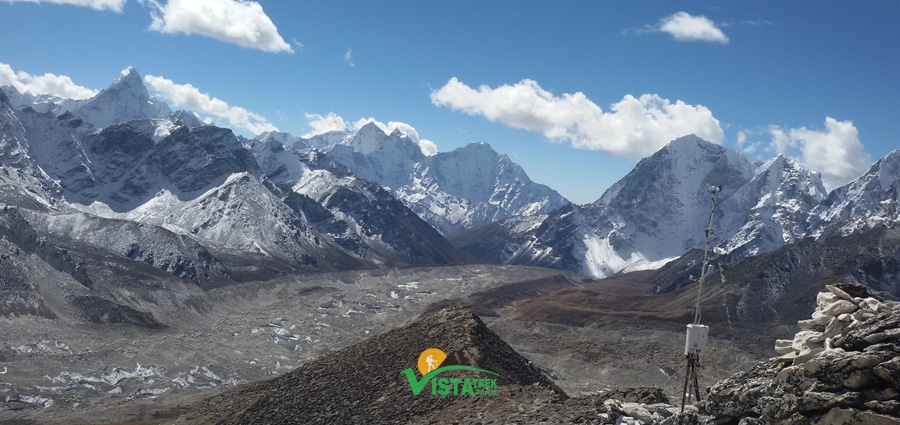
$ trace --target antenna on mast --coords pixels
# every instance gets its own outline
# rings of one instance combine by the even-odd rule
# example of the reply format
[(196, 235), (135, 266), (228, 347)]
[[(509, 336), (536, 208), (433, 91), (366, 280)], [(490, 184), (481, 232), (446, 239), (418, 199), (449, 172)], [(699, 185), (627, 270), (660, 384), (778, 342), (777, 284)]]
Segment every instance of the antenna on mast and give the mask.
[(712, 227), (717, 201), (717, 195), (722, 189), (722, 185), (717, 186), (708, 186), (712, 202), (708, 225), (704, 230), (705, 236), (705, 243), (701, 274), (698, 280), (698, 292), (696, 304), (694, 310), (694, 322), (687, 325), (687, 330), (685, 348), (685, 354), (687, 361), (681, 411), (684, 411), (685, 404), (694, 394), (699, 402), (701, 398), (697, 370), (699, 366), (700, 352), (704, 349), (708, 339), (709, 327), (700, 324), (701, 315), (701, 300), (704, 281), (709, 273), (709, 251), (711, 237), (714, 233)]

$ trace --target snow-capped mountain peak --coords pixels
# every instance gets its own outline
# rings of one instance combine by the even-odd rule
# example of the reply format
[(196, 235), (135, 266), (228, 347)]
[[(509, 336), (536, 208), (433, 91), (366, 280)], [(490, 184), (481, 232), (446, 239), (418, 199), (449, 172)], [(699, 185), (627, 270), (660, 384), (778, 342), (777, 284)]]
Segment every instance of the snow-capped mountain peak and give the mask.
[[(817, 237), (823, 234), (828, 226), (838, 223), (868, 215), (871, 211), (878, 209), (879, 205), (892, 190), (892, 186), (900, 177), (900, 148), (875, 162), (864, 174), (848, 184), (833, 190), (824, 201), (813, 210), (810, 220), (813, 226), (812, 234)], [(863, 222), (850, 223), (853, 229), (860, 229), (868, 226)], [(872, 222), (879, 222), (884, 217), (871, 217)]]
[(164, 103), (150, 96), (148, 91), (136, 69), (129, 67), (121, 72), (109, 87), (103, 90), (95, 96), (79, 104), (72, 112), (78, 117), (98, 128), (104, 128), (114, 124), (135, 120), (145, 119), (162, 118), (172, 113), (171, 109)]
[(739, 253), (743, 255), (755, 255), (773, 250), (787, 243), (793, 242), (803, 237), (808, 229), (806, 218), (810, 211), (825, 198), (826, 192), (819, 173), (808, 170), (797, 161), (782, 155), (779, 155), (757, 166), (753, 178), (721, 203), (718, 216), (719, 236), (725, 241), (724, 247), (727, 251)]
[[(596, 202), (584, 206), (559, 209), (550, 213), (539, 226), (532, 226), (524, 231), (531, 235), (512, 235), (509, 247), (502, 248), (504, 252), (516, 252), (505, 261), (514, 264), (524, 264), (566, 269), (597, 277), (605, 277), (618, 272), (654, 268), (704, 244), (711, 206), (711, 188), (715, 188), (718, 204), (713, 229), (719, 245), (729, 250), (740, 249), (745, 255), (766, 252), (802, 237), (807, 230), (805, 216), (825, 195), (820, 176), (806, 169), (795, 160), (781, 156), (753, 165), (740, 153), (691, 135), (673, 140), (652, 155), (640, 161), (631, 172), (613, 185)], [(478, 238), (465, 234), (459, 237), (471, 246), (480, 246)]]
[(364, 155), (369, 155), (381, 150), (386, 155), (398, 155), (414, 161), (420, 160), (423, 155), (419, 146), (416, 141), (406, 135), (398, 129), (387, 135), (376, 123), (368, 123), (359, 129), (357, 133), (349, 142), (349, 146), (351, 146), (355, 152)]
[(136, 86), (138, 85), (143, 86), (142, 80), (138, 72), (133, 66), (130, 66), (125, 69), (121, 71), (111, 86), (112, 87), (124, 85), (132, 86)]

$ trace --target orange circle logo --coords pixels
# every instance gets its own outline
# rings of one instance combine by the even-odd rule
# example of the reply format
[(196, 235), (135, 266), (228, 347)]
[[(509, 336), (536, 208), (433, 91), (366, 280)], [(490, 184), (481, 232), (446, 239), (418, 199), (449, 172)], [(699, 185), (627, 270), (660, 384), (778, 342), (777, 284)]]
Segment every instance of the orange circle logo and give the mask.
[(430, 348), (423, 351), (418, 358), (417, 367), (422, 376), (426, 375), (430, 372), (440, 367), (447, 356), (443, 351), (437, 348)]

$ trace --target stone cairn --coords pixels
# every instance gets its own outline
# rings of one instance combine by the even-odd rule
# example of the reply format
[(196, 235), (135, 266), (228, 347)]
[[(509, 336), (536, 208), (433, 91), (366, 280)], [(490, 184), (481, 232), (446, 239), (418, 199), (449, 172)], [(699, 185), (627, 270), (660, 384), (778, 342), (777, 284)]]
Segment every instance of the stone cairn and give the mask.
[(708, 399), (699, 406), (702, 413), (714, 417), (716, 423), (765, 424), (810, 424), (833, 425), (900, 424), (900, 304), (879, 299), (870, 295), (865, 287), (853, 284), (826, 285), (827, 292), (818, 293), (816, 309), (811, 318), (798, 323), (801, 330), (790, 340), (776, 340), (775, 349), (780, 356), (759, 364), (749, 371), (739, 373), (710, 387)]
[[(801, 331), (795, 334), (793, 340), (775, 340), (775, 352), (780, 355), (779, 360), (797, 366), (802, 364), (826, 350), (834, 349), (834, 339), (849, 329), (853, 329), (861, 323), (891, 308), (889, 304), (879, 299), (870, 296), (865, 288), (858, 285), (843, 284), (839, 285), (826, 285), (827, 292), (820, 292), (817, 296), (817, 308), (813, 313), (811, 319), (798, 321)], [(888, 334), (870, 336), (872, 344), (888, 338)]]

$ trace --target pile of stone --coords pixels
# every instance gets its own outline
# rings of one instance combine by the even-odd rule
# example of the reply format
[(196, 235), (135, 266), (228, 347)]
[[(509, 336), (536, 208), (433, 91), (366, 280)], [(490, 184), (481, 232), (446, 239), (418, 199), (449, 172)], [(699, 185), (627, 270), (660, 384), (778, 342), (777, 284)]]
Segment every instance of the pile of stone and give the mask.
[(701, 411), (715, 418), (718, 423), (750, 424), (900, 424), (900, 305), (872, 297), (863, 286), (848, 284), (826, 286), (827, 290), (817, 296), (817, 307), (811, 319), (798, 322), (801, 329), (792, 340), (778, 340), (775, 347), (781, 356), (759, 364), (750, 371), (740, 373), (711, 387), (708, 400), (700, 404)]
[(890, 308), (890, 306), (881, 299), (870, 296), (865, 287), (851, 284), (826, 285), (827, 291), (819, 293), (817, 297), (817, 307), (810, 319), (797, 322), (801, 330), (796, 334), (792, 340), (776, 340), (775, 347), (776, 353), (782, 355), (778, 360), (798, 365), (834, 346), (834, 338), (840, 336), (846, 331)]

